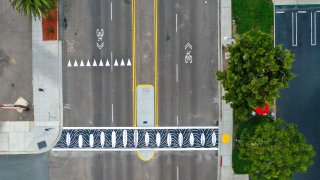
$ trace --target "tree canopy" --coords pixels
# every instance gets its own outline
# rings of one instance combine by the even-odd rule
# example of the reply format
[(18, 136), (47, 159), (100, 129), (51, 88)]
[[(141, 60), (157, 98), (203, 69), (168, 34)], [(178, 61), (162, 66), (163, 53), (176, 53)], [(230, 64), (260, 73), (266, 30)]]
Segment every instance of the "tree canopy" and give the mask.
[(288, 49), (284, 50), (281, 45), (274, 46), (272, 35), (256, 30), (252, 30), (235, 39), (235, 43), (228, 46), (227, 49), (230, 54), (229, 65), (228, 69), (222, 72), (218, 71), (217, 74), (217, 78), (222, 84), (226, 91), (224, 98), (236, 112), (240, 112), (248, 114), (257, 106), (261, 106), (266, 102), (270, 104), (273, 104), (274, 99), (279, 97), (279, 90), (283, 88), (288, 88), (289, 80), (295, 77), (291, 70), (294, 57)]
[(312, 145), (307, 144), (305, 139), (301, 133), (297, 129), (296, 125), (287, 123), (279, 118), (275, 121), (269, 117), (262, 117), (260, 123), (257, 123), (253, 126), (249, 126), (241, 131), (240, 139), (239, 143), (240, 159), (251, 162), (247, 164), (250, 176), (253, 179), (289, 179), (296, 172), (306, 172), (308, 167), (312, 165), (313, 163), (312, 159), (315, 155)]
[(48, 13), (55, 8), (56, 4), (56, 1), (54, 0), (9, 0), (14, 10), (16, 10), (20, 13), (25, 15), (31, 18), (33, 17), (35, 19), (39, 19), (42, 17), (47, 17)]

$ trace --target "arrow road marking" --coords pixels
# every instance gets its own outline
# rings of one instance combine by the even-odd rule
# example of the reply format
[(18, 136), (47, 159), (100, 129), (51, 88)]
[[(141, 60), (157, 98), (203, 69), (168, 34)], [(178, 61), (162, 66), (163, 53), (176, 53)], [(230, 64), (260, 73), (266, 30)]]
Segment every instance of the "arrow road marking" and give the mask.
[(101, 58), (99, 65), (100, 66), (104, 66), (103, 63), (102, 59)]
[(106, 65), (106, 66), (110, 66), (110, 64), (107, 58)]
[(67, 67), (72, 67), (70, 60), (71, 59), (69, 59)]
[(125, 64), (123, 60), (122, 58), (120, 66), (125, 66)]
[(83, 67), (84, 65), (83, 60), (81, 60), (80, 67)]
[(93, 66), (97, 66), (96, 60), (94, 58)]
[(128, 59), (127, 66), (131, 66), (131, 62), (130, 59)]
[(75, 59), (74, 66), (74, 67), (78, 67), (77, 59), (76, 61)]
[(86, 66), (88, 67), (91, 66), (90, 61), (88, 58)]
[(118, 63), (116, 58), (115, 61), (114, 66), (118, 66)]

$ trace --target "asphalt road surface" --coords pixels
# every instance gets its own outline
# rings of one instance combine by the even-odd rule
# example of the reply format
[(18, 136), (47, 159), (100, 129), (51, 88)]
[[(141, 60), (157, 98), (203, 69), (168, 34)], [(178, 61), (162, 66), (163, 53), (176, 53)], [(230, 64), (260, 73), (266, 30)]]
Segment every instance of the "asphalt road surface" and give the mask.
[[(66, 54), (64, 61), (64, 78), (65, 104), (69, 104), (70, 109), (64, 110), (64, 126), (132, 126), (132, 114), (131, 67), (113, 67), (113, 71), (107, 67), (67, 67), (68, 59), (77, 59), (79, 64), (81, 59), (86, 59), (90, 58), (101, 59), (111, 58), (111, 50), (113, 55), (113, 59), (122, 57), (127, 59), (131, 57), (131, 1), (112, 1), (113, 14), (111, 22), (111, 1), (97, 0), (93, 1), (85, 0), (75, 2), (67, 0), (64, 6), (64, 11), (67, 22), (67, 27), (63, 32), (66, 42), (65, 46)], [(156, 152), (154, 159), (148, 162), (141, 161), (138, 157), (136, 152), (50, 152), (49, 159), (49, 179), (54, 180), (66, 179), (89, 180), (105, 179), (158, 180), (166, 179), (185, 180), (217, 179), (217, 151), (194, 151), (192, 152)], [(173, 42), (182, 45), (174, 47), (169, 57), (180, 61), (181, 74), (179, 81), (183, 83), (179, 89), (182, 95), (173, 102), (180, 104), (181, 113), (186, 113), (180, 118), (185, 119), (180, 125), (214, 125), (215, 120), (218, 120), (218, 106), (211, 103), (212, 99), (217, 96), (216, 84), (214, 75), (217, 62), (217, 8), (217, 2), (210, 1), (204, 5), (201, 1), (193, 2), (188, 0), (179, 11), (186, 19), (180, 24), (187, 29), (191, 27), (191, 22), (200, 26), (184, 32), (180, 29), (181, 42), (177, 40)], [(160, 30), (165, 29), (175, 32), (175, 26), (162, 23), (161, 16), (166, 13), (173, 14), (175, 19), (175, 12), (168, 11), (169, 6), (175, 6), (177, 2), (169, 1), (164, 4), (160, 0), (159, 5), (159, 50), (165, 46), (165, 40), (161, 40), (162, 35)], [(195, 58), (192, 65), (183, 64), (185, 55), (184, 48), (185, 41), (190, 41), (193, 46), (192, 54)], [(97, 39), (96, 28), (104, 28), (104, 46), (101, 51), (96, 48)], [(170, 119), (160, 115), (160, 125), (168, 125), (175, 126), (176, 118)], [(175, 72), (165, 67), (160, 62), (159, 72), (171, 74), (175, 77)], [(165, 92), (165, 87), (170, 88), (178, 86), (175, 81), (163, 85), (159, 90)], [(192, 91), (191, 99), (182, 100), (187, 93), (189, 97)], [(189, 73), (192, 80), (181, 77)], [(195, 62), (200, 56), (204, 61)], [(174, 103), (165, 108), (174, 108)], [(168, 97), (176, 91), (169, 91)], [(198, 114), (198, 118), (189, 118)], [(185, 10), (190, 13), (184, 15)], [(186, 37), (181, 35), (186, 32)], [(165, 105), (163, 100), (160, 105)], [(186, 103), (186, 108), (181, 105)], [(114, 110), (112, 114), (112, 103)], [(166, 114), (171, 112), (160, 112)], [(171, 63), (175, 68), (175, 63)]]
[[(169, 0), (165, 1), (159, 1), (159, 70), (159, 126), (211, 126), (215, 124), (219, 117), (218, 96), (218, 83), (216, 80), (215, 74), (218, 69), (218, 2), (213, 0), (204, 1), (202, 0)], [(186, 57), (188, 53), (192, 56), (192, 63), (188, 60), (186, 64)], [(192, 47), (185, 44), (189, 43)]]
[[(64, 14), (63, 33), (65, 58), (63, 59), (64, 69), (64, 103), (67, 107), (64, 112), (64, 126), (132, 126), (132, 85), (131, 66), (127, 66), (128, 61), (131, 57), (131, 5), (130, 1), (92, 0), (83, 0), (79, 1), (64, 1)], [(76, 59), (79, 67), (67, 67), (69, 60), (73, 66)], [(103, 28), (103, 36), (99, 38), (97, 34), (97, 28), (101, 34)], [(86, 67), (88, 59), (90, 60), (90, 67)], [(103, 62), (103, 67), (99, 66), (101, 58)], [(120, 66), (122, 58), (124, 61), (124, 66)], [(97, 66), (92, 66), (95, 58)], [(103, 46), (100, 50), (97, 46), (101, 46), (103, 42)], [(80, 67), (82, 59), (84, 66)], [(106, 66), (108, 61), (110, 66)]]
[(215, 151), (201, 151), (196, 152), (157, 152), (153, 160), (146, 162), (139, 160), (136, 152), (54, 152), (50, 153), (50, 165), (49, 174), (50, 180), (101, 180), (105, 179), (116, 180), (177, 180), (214, 180), (218, 177), (213, 172), (217, 172), (217, 159), (215, 155)]
[[(314, 16), (315, 10), (320, 10), (320, 6), (278, 6), (275, 11), (284, 11), (284, 14), (276, 14), (275, 19), (275, 36), (276, 44), (283, 44), (284, 47), (290, 49), (295, 56), (295, 61), (293, 65), (293, 72), (297, 75), (290, 83), (289, 88), (281, 91), (281, 97), (277, 102), (277, 116), (284, 119), (286, 122), (297, 124), (299, 130), (306, 138), (308, 142), (312, 144), (317, 154), (316, 158), (314, 160), (314, 165), (310, 168), (308, 168), (308, 172), (304, 174), (299, 173), (293, 178), (299, 180), (308, 180), (319, 179), (320, 157), (319, 159), (320, 149), (319, 144), (320, 140), (319, 133), (320, 122), (318, 113), (320, 108), (320, 95), (319, 91), (320, 85), (320, 60), (320, 43), (319, 38), (314, 39), (312, 43), (316, 42), (316, 45), (311, 45), (311, 33), (317, 31), (318, 35), (320, 32), (320, 17)], [(294, 30), (294, 36), (296, 27), (292, 27), (292, 12), (294, 15), (294, 25), (295, 23), (295, 12), (297, 15), (297, 35), (292, 38), (292, 28)], [(313, 18), (313, 26), (311, 29), (311, 15)], [(297, 13), (299, 11), (306, 11), (306, 13)], [(316, 22), (315, 24), (314, 17), (316, 17)], [(292, 46), (293, 44), (298, 46)]]

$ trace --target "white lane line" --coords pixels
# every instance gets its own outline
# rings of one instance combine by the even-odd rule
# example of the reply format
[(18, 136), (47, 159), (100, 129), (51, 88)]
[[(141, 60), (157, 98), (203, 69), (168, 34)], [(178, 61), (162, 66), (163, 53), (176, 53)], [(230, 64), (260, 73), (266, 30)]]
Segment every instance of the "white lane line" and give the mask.
[(112, 114), (111, 112), (112, 116), (112, 123), (113, 121), (113, 103), (112, 106)]
[(113, 54), (111, 50), (111, 71), (113, 71)]
[(177, 180), (179, 180), (179, 166), (177, 166), (176, 170), (177, 168)]
[(178, 114), (176, 118), (177, 122), (177, 126), (179, 123), (179, 119)]
[(112, 1), (111, 3), (111, 22), (112, 20)]
[(177, 24), (178, 20), (177, 13), (176, 14), (176, 33), (178, 29), (177, 25), (178, 23)]
[(178, 74), (178, 64), (176, 64), (176, 80), (177, 84), (179, 80), (178, 77), (179, 79)]

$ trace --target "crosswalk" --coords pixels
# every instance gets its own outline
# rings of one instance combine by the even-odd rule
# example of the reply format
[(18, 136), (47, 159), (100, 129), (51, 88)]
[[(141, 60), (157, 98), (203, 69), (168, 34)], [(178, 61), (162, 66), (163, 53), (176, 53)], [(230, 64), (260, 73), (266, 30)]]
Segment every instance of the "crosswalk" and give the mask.
[(127, 67), (131, 66), (131, 62), (130, 57), (128, 60), (120, 59), (119, 60), (117, 59), (109, 61), (108, 59), (104, 60), (103, 59), (97, 60), (96, 59), (90, 60), (91, 59), (85, 60), (81, 59), (81, 60), (74, 59), (74, 60), (69, 59), (68, 62), (67, 67), (116, 67), (118, 66), (123, 67)]

